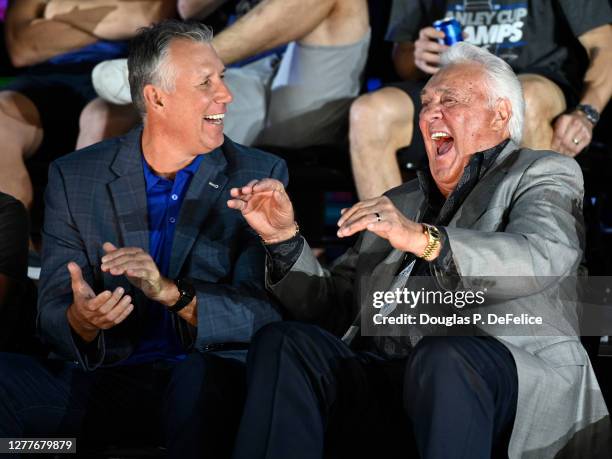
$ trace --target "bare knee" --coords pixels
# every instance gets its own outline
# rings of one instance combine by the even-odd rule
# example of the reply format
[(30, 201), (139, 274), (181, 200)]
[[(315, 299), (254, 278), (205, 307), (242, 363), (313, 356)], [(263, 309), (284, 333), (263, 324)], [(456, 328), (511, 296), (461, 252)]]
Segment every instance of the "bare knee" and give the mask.
[(549, 126), (554, 119), (565, 110), (565, 99), (563, 93), (559, 87), (549, 79), (538, 75), (529, 74), (519, 76), (522, 85), (525, 101), (525, 117), (526, 127), (541, 126)]
[(103, 132), (110, 120), (112, 116), (111, 112), (112, 110), (109, 103), (100, 98), (96, 98), (87, 104), (83, 109), (80, 115), (79, 126), (81, 131), (98, 131)]
[(351, 140), (356, 141), (363, 139), (375, 141), (396, 143), (398, 147), (409, 143), (411, 136), (414, 117), (414, 104), (407, 94), (396, 88), (385, 88), (378, 91), (361, 96), (354, 101), (350, 109), (350, 130)]
[(39, 112), (33, 102), (27, 97), (20, 93), (12, 91), (0, 91), (0, 114), (32, 126), (40, 127), (41, 125)]
[(13, 148), (3, 154), (10, 154), (9, 151), (22, 156), (29, 156), (39, 147), (42, 140), (42, 126), (38, 110), (31, 100), (25, 96), (19, 93), (11, 91), (0, 91), (0, 131), (2, 134), (3, 142), (10, 144)]
[(79, 124), (80, 130), (77, 148), (82, 148), (86, 146), (113, 136), (124, 134), (126, 132), (138, 122), (138, 115), (131, 105), (122, 106), (111, 104), (100, 98), (96, 98), (87, 104), (80, 114)]

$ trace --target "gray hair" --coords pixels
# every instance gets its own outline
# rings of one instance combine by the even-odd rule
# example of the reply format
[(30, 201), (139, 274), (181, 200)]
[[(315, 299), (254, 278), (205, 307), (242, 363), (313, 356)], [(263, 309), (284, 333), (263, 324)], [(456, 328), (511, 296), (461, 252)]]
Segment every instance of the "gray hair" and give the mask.
[(491, 108), (500, 99), (507, 99), (512, 107), (512, 112), (508, 126), (511, 138), (515, 143), (520, 144), (523, 133), (524, 109), (525, 104), (521, 84), (516, 75), (508, 63), (484, 49), (465, 42), (458, 42), (441, 55), (441, 68), (454, 64), (465, 63), (476, 63), (482, 65), (487, 76), (489, 101)]
[(169, 48), (172, 41), (176, 39), (184, 39), (196, 42), (210, 44), (213, 37), (213, 32), (211, 28), (204, 24), (192, 21), (182, 21), (171, 19), (140, 29), (131, 42), (128, 58), (128, 76), (132, 100), (136, 108), (143, 117), (145, 113), (145, 105), (143, 91), (146, 84), (153, 84), (161, 87), (167, 91), (174, 90), (175, 76), (174, 69), (169, 66), (167, 60)]

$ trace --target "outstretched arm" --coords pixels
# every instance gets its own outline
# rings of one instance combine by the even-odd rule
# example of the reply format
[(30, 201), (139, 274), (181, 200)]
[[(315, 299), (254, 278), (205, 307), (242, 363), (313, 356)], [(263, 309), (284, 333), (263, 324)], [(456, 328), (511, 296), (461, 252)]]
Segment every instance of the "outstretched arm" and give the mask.
[(291, 42), (301, 40), (309, 43), (321, 45), (336, 45), (353, 43), (363, 36), (368, 27), (367, 6), (363, 0), (264, 0), (234, 24), (223, 31), (214, 39), (213, 44), (222, 60), (226, 65)]
[[(240, 188), (232, 188), (228, 206), (241, 212), (246, 221), (261, 238), (267, 246), (268, 258), (266, 283), (268, 288), (281, 303), (293, 319), (313, 322), (335, 333), (340, 333), (348, 327), (354, 318), (353, 301), (354, 271), (359, 249), (350, 249), (340, 260), (331, 272), (323, 269), (305, 241), (297, 241), (297, 229), (294, 219), (293, 206), (281, 182), (273, 179), (264, 179), (259, 181), (253, 181)], [(279, 255), (286, 254), (288, 247), (282, 245), (292, 241), (298, 244), (289, 250), (298, 249), (300, 254), (290, 267), (285, 265), (286, 260), (280, 260)], [(271, 272), (281, 273), (280, 279), (274, 277)]]

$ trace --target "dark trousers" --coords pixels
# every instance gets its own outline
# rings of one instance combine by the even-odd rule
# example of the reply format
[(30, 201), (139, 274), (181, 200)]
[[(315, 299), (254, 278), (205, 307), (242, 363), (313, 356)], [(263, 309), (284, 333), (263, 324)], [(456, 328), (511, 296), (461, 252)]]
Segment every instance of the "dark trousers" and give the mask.
[(258, 332), (250, 348), (247, 369), (247, 397), (234, 452), (234, 459), (349, 457), (387, 457), (391, 451), (407, 457), (420, 457), (424, 459), (507, 457), (507, 447), (516, 409), (518, 384), (515, 363), (508, 349), (498, 340), (488, 337), (426, 337), (419, 342), (408, 359), (385, 360), (368, 353), (354, 352), (334, 336), (315, 326), (300, 323), (282, 322), (268, 325)]
[(166, 446), (170, 458), (221, 458), (230, 456), (245, 394), (245, 364), (237, 360), (221, 358), (210, 354), (191, 353), (185, 360), (175, 364), (166, 362), (98, 369), (92, 372), (85, 372), (70, 363), (37, 359), (22, 355), (0, 353), (0, 437), (77, 437), (77, 451), (87, 455), (84, 451), (112, 444), (118, 445), (147, 443)]

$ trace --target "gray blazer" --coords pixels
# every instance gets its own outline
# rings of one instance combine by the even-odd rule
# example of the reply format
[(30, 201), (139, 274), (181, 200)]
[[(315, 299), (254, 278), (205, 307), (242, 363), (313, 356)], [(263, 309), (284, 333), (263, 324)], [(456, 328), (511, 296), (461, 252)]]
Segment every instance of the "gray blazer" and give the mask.
[[(583, 184), (581, 171), (575, 161), (555, 153), (522, 149), (510, 142), (468, 196), (446, 229), (455, 264), (461, 279), (467, 283), (473, 277), (504, 276), (521, 276), (518, 282), (501, 283), (487, 292), (500, 300), (495, 304), (496, 312), (530, 313), (548, 318), (544, 325), (525, 336), (503, 336), (507, 329), (485, 326), (483, 331), (498, 338), (509, 348), (517, 365), (519, 385), (517, 412), (509, 449), (510, 457), (536, 458), (553, 457), (559, 452), (565, 457), (584, 457), (585, 451), (592, 451), (593, 433), (604, 429), (608, 419), (608, 412), (586, 352), (573, 332), (577, 311), (563, 309), (559, 293), (559, 280), (575, 274), (582, 258), (584, 234), (582, 219)], [(268, 282), (268, 287), (288, 310), (298, 319), (317, 323), (340, 336), (345, 332), (362, 308), (372, 308), (372, 291), (387, 289), (403, 258), (403, 253), (392, 248), (387, 241), (366, 231), (329, 272), (321, 267), (307, 245), (289, 273), (275, 285)], [(390, 191), (387, 195), (408, 218), (419, 221), (424, 197), (414, 180)], [(432, 273), (442, 287), (449, 282), (445, 273), (433, 269)]]

